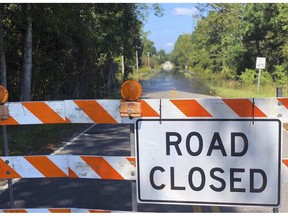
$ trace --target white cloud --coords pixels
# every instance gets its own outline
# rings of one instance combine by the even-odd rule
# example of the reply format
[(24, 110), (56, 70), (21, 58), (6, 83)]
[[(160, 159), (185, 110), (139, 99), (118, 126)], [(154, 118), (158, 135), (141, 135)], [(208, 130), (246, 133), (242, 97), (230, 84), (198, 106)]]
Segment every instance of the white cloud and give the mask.
[(174, 43), (173, 43), (170, 42), (165, 45), (168, 47), (174, 47)]
[(191, 8), (186, 8), (176, 7), (175, 9), (174, 7), (172, 14), (176, 16), (190, 16), (199, 14), (199, 10), (196, 8), (195, 7)]

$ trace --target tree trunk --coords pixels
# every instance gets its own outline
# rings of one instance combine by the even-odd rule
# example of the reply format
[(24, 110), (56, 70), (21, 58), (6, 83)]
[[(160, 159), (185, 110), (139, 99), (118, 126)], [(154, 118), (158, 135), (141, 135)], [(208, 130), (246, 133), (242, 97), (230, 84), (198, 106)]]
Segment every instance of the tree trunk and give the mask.
[(0, 6), (0, 75), (1, 85), (7, 88), (7, 83), (6, 66), (5, 52), (4, 41), (4, 32), (2, 20), (3, 20), (2, 7), (1, 3)]
[(32, 70), (32, 25), (31, 8), (31, 4), (22, 4), (22, 10), (24, 14), (25, 26), (25, 30), (23, 36), (23, 49), (22, 70), (21, 91), (20, 100), (23, 101), (27, 101), (31, 100), (31, 90)]

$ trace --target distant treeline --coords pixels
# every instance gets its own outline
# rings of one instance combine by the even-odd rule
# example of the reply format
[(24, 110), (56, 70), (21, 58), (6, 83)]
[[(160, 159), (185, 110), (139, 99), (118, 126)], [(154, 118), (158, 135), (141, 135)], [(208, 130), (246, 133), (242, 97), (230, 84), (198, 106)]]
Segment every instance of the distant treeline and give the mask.
[(0, 47), (1, 83), (7, 86), (10, 96), (9, 101), (30, 100), (44, 100), (78, 98), (102, 98), (106, 96), (110, 89), (115, 89), (115, 71), (121, 71), (122, 56), (124, 56), (125, 70), (123, 76), (124, 80), (135, 66), (135, 51), (139, 48), (139, 60), (141, 59), (142, 35), (143, 20), (151, 8), (156, 13), (161, 13), (161, 8), (156, 4), (149, 6), (145, 4), (70, 4), (14, 4), (0, 4)]
[(261, 83), (275, 83), (279, 86), (287, 85), (288, 81), (287, 77), (288, 73), (288, 4), (282, 3), (274, 3), (264, 4), (262, 3), (232, 4), (216, 3), (218, 4), (199, 5), (200, 15), (194, 17), (197, 22), (195, 29), (192, 34), (181, 35), (176, 42), (174, 51), (172, 53), (172, 60), (177, 66), (182, 68), (189, 67), (189, 69), (211, 78), (218, 77), (225, 79), (239, 80), (245, 84), (252, 84), (256, 82), (257, 78), (257, 72), (255, 69), (256, 61), (256, 57), (266, 57), (266, 68), (263, 72)]

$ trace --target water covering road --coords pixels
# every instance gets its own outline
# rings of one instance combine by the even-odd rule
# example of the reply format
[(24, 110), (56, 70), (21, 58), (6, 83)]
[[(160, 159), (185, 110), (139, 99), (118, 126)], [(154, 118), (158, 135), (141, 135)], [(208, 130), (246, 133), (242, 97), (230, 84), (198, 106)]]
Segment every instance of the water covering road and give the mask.
[[(14, 184), (15, 208), (80, 208), (131, 211), (132, 207), (131, 191), (131, 182), (127, 181), (102, 180), (88, 179), (70, 179), (66, 178), (54, 179), (23, 179)], [(87, 131), (78, 138), (68, 143), (63, 150), (60, 151), (56, 154), (94, 155), (119, 156), (130, 156), (130, 126), (124, 125), (94, 125)], [(157, 76), (147, 81), (142, 81), (143, 91), (143, 98), (197, 98), (208, 97), (209, 89), (204, 86), (199, 86), (199, 82), (196, 80), (189, 81), (181, 75), (175, 75), (171, 73), (159, 73)], [(138, 211), (145, 212), (272, 212), (272, 208), (222, 207), (214, 206), (176, 205), (138, 204)], [(5, 190), (0, 196), (0, 209), (9, 208), (9, 191)], [(280, 210), (280, 212), (288, 212), (287, 203)], [(284, 185), (284, 191), (288, 190), (287, 185)], [(284, 139), (288, 139), (287, 134), (284, 133)]]
[(208, 87), (196, 79), (186, 79), (184, 75), (178, 73), (176, 74), (172, 72), (160, 72), (157, 76), (150, 79), (146, 81), (141, 82), (143, 89), (143, 94), (142, 98), (159, 98), (163, 99), (168, 98), (204, 98), (213, 97), (208, 95), (210, 91)]

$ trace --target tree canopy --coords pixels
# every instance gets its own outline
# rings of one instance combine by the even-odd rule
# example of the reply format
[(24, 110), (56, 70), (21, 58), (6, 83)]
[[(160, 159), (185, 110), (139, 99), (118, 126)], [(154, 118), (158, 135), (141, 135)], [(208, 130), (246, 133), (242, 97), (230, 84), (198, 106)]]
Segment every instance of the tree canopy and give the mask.
[(29, 4), (31, 8), (27, 10), (26, 4), (0, 4), (2, 30), (3, 46), (5, 51), (7, 74), (7, 85), (10, 96), (10, 101), (16, 101), (20, 99), (21, 91), (21, 82), (24, 78), (24, 72), (23, 67), (26, 63), (22, 60), (25, 53), (24, 47), (27, 42), (23, 39), (27, 29), (27, 20), (31, 22), (31, 35), (33, 39), (31, 48), (32, 56), (31, 93), (31, 100), (67, 99), (72, 98), (103, 98), (111, 88), (115, 90), (115, 74), (121, 65), (116, 63), (120, 56), (124, 56), (125, 71), (124, 79), (131, 73), (135, 65), (135, 51), (138, 46), (143, 48), (142, 33), (143, 23), (148, 12), (153, 11), (157, 14), (161, 14), (161, 8), (157, 5), (119, 3), (115, 4), (93, 4), (89, 3), (83, 4)]
[[(288, 42), (287, 38), (288, 32), (288, 4), (282, 3), (271, 3), (267, 4), (253, 3), (244, 4), (236, 3), (230, 4), (217, 3), (208, 5), (208, 7), (201, 7), (202, 16), (198, 21), (195, 30), (190, 34), (179, 36), (172, 54), (175, 63), (182, 67), (186, 65), (192, 67), (195, 72), (209, 75), (211, 77), (216, 74), (226, 79), (241, 79), (242, 74), (254, 70), (257, 57), (266, 57), (266, 68), (263, 75), (268, 79), (273, 80), (281, 85), (285, 83), (284, 77), (287, 77), (288, 65)], [(242, 77), (249, 77), (244, 74)]]

